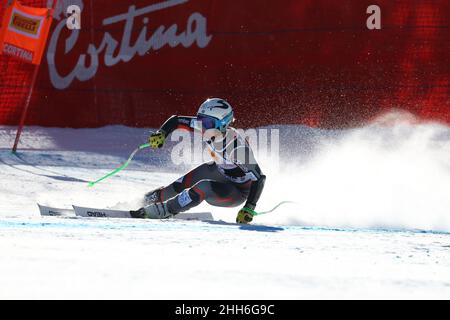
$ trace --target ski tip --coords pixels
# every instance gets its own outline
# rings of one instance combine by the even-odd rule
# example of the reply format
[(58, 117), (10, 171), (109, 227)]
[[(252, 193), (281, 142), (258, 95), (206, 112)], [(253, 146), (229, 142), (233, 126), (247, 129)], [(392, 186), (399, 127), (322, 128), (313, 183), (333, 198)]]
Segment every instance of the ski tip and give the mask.
[(96, 184), (93, 182), (89, 182), (88, 185), (88, 187), (92, 187)]

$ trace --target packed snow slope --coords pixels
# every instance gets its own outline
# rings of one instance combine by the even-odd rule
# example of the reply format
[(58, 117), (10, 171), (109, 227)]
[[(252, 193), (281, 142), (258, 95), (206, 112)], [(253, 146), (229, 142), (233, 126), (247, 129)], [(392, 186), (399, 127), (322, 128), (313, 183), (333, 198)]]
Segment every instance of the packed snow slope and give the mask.
[(204, 204), (192, 211), (211, 211), (215, 222), (185, 221), (148, 221), (124, 219), (76, 219), (40, 217), (36, 203), (64, 208), (74, 205), (126, 209), (138, 208), (144, 192), (173, 181), (197, 164), (174, 165), (170, 153), (176, 142), (169, 142), (163, 150), (142, 150), (127, 169), (90, 189), (87, 184), (121, 165), (138, 145), (146, 141), (149, 130), (114, 126), (95, 129), (25, 128), (17, 156), (10, 153), (16, 128), (0, 126), (0, 298), (129, 298), (136, 299), (213, 298), (254, 299), (269, 298), (448, 298), (450, 294), (450, 152), (450, 127), (438, 124), (415, 124), (410, 121), (375, 122), (364, 128), (341, 130), (322, 130), (299, 126), (275, 126), (279, 131), (279, 162), (262, 154), (258, 158), (268, 179), (258, 209), (266, 210), (283, 200), (297, 201), (281, 207), (273, 213), (255, 218), (252, 226), (239, 226), (233, 223), (238, 209), (213, 208)]

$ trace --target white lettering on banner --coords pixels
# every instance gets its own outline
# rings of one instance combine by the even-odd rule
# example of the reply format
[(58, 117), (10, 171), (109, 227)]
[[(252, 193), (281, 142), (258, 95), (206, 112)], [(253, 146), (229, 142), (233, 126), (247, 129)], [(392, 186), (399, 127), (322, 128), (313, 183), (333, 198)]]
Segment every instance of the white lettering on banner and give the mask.
[(33, 60), (33, 53), (30, 51), (14, 46), (10, 44), (7, 43), (4, 45), (3, 52), (9, 55), (15, 56), (30, 62)]
[[(149, 37), (147, 25), (149, 21), (148, 17), (143, 18), (143, 26), (134, 44), (131, 43), (131, 39), (135, 18), (153, 12), (186, 3), (190, 0), (168, 0), (139, 9), (135, 5), (131, 5), (126, 13), (103, 19), (103, 25), (105, 26), (125, 21), (122, 37), (120, 44), (110, 33), (105, 32), (101, 44), (97, 47), (93, 43), (88, 44), (87, 54), (81, 54), (76, 64), (71, 72), (65, 75), (59, 74), (55, 55), (61, 32), (66, 25), (66, 19), (61, 20), (55, 29), (50, 40), (47, 55), (51, 83), (58, 89), (68, 88), (74, 80), (87, 81), (95, 76), (99, 67), (99, 55), (103, 52), (104, 56), (103, 61), (105, 66), (110, 67), (122, 62), (129, 62), (137, 55), (143, 56), (152, 50), (156, 51), (168, 44), (172, 49), (180, 45), (186, 48), (190, 47), (195, 43), (200, 48), (204, 48), (210, 43), (212, 36), (207, 34), (207, 18), (196, 11), (190, 15), (187, 22), (186, 30), (178, 33), (178, 25), (174, 24), (167, 28), (161, 24)], [(65, 42), (65, 54), (69, 53), (74, 47), (79, 37), (79, 30), (73, 30)], [(116, 53), (118, 46), (120, 50)], [(90, 61), (89, 66), (86, 61)]]
[(79, 6), (75, 5), (71, 5), (67, 7), (67, 14), (66, 25), (69, 30), (80, 30), (81, 28), (81, 10)]
[(373, 30), (375, 29), (380, 30), (381, 28), (381, 10), (379, 6), (377, 5), (371, 5), (367, 8), (366, 13), (372, 15), (367, 18), (366, 25), (369, 30)]

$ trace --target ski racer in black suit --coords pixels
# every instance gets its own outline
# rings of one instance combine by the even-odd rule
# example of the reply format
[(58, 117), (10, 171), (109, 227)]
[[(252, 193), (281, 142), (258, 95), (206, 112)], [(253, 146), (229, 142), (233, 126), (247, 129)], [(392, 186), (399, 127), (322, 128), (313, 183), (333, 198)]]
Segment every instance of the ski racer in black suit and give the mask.
[(155, 149), (163, 146), (167, 137), (176, 129), (200, 130), (210, 150), (213, 161), (205, 163), (194, 169), (168, 186), (159, 188), (148, 193), (144, 199), (145, 206), (137, 211), (131, 211), (132, 216), (136, 218), (162, 219), (190, 209), (205, 201), (213, 206), (226, 207), (235, 207), (245, 203), (242, 209), (237, 213), (236, 223), (247, 223), (251, 222), (255, 213), (255, 208), (263, 190), (266, 177), (262, 172), (254, 157), (248, 142), (230, 125), (234, 120), (233, 110), (230, 104), (222, 99), (215, 98), (206, 100), (200, 107), (196, 117), (180, 116), (173, 116), (168, 119), (157, 132), (153, 133), (149, 139), (150, 146)]

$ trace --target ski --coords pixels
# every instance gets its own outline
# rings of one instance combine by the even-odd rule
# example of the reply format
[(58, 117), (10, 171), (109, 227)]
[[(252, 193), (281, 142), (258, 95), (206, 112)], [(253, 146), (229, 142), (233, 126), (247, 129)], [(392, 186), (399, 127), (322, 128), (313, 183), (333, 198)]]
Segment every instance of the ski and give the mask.
[(107, 218), (132, 218), (129, 211), (121, 210), (102, 209), (85, 207), (73, 206), (76, 216), (85, 217)]
[(75, 213), (73, 209), (66, 209), (51, 207), (38, 204), (41, 216), (54, 216), (71, 217), (75, 216)]
[[(65, 209), (46, 206), (38, 204), (41, 216), (49, 216), (72, 217), (99, 218), (128, 218), (132, 219), (130, 212), (125, 210), (105, 209), (93, 208), (77, 206), (73, 205), (73, 209)], [(191, 213), (181, 213), (173, 216), (174, 219), (191, 220), (198, 220), (207, 221), (214, 220), (212, 214), (208, 212), (195, 212)]]

